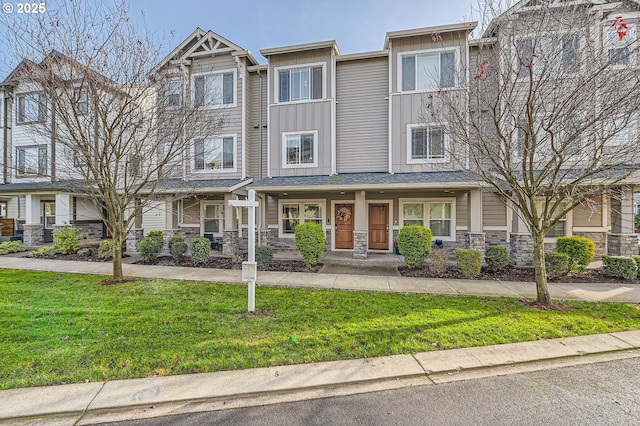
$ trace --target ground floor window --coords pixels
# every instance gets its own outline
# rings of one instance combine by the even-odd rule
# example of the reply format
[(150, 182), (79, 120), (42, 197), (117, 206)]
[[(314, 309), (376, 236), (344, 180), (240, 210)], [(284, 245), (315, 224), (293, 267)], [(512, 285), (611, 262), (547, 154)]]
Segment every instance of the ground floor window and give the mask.
[(322, 225), (324, 218), (323, 214), (324, 210), (324, 203), (317, 201), (306, 201), (302, 202), (294, 201), (281, 202), (281, 206), (280, 210), (281, 216), (281, 233), (285, 235), (293, 235), (298, 224), (306, 222), (313, 222)]
[(454, 211), (455, 200), (421, 200), (401, 201), (401, 226), (415, 225), (415, 224), (427, 227), (431, 230), (434, 238), (455, 238)]
[[(545, 237), (548, 238), (556, 238), (560, 237), (567, 236), (567, 215), (563, 215), (559, 220), (547, 233)], [(566, 208), (566, 204), (562, 203), (557, 209), (563, 210)]]
[(202, 211), (202, 228), (204, 234), (209, 234), (220, 235), (222, 232), (222, 226), (223, 208), (222, 204), (203, 204)]

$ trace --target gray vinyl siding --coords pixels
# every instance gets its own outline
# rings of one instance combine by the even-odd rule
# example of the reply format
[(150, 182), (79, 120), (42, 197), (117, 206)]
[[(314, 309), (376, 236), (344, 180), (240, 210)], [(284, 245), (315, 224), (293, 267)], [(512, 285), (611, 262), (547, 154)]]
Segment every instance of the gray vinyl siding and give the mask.
[[(256, 181), (267, 176), (267, 146), (268, 140), (267, 127), (267, 97), (268, 77), (266, 71), (260, 71), (260, 74), (253, 72), (248, 75), (249, 86), (248, 86), (247, 109), (247, 162), (248, 160), (247, 173), (248, 176), (253, 176)], [(262, 82), (262, 93), (260, 90), (261, 80)], [(259, 115), (262, 111), (262, 117)]]
[(76, 207), (75, 214), (76, 220), (99, 220), (100, 218), (99, 212), (96, 210), (93, 204), (89, 199), (81, 198), (76, 198)]
[(494, 194), (490, 192), (484, 192), (482, 195), (482, 200), (483, 226), (507, 226), (507, 208), (505, 203)]
[(143, 212), (142, 219), (142, 226), (144, 230), (145, 235), (147, 235), (149, 231), (158, 230), (164, 230), (166, 227), (166, 205), (164, 201), (153, 201), (148, 204), (147, 209)]
[(340, 173), (388, 171), (388, 58), (379, 58), (337, 62), (336, 79), (336, 126), (337, 172)]
[[(330, 48), (326, 48), (289, 54), (270, 56), (269, 61), (269, 83), (270, 87), (269, 124), (269, 148), (270, 170), (271, 176), (327, 175), (331, 173), (332, 101), (332, 57)], [(308, 64), (323, 64), (323, 90), (324, 98), (320, 100), (284, 103), (278, 103), (278, 96), (277, 91), (279, 74), (276, 68), (302, 66)], [(317, 167), (283, 167), (283, 134), (289, 132), (317, 132)]]
[(602, 202), (602, 197), (593, 198), (595, 210), (591, 210), (586, 204), (575, 207), (572, 212), (572, 223), (573, 227), (598, 227), (602, 226), (602, 213), (603, 209)]
[[(427, 163), (409, 164), (407, 160), (408, 154), (408, 142), (407, 131), (409, 125), (447, 125), (436, 121), (430, 121), (423, 106), (428, 102), (433, 103), (433, 107), (437, 108), (436, 95), (429, 99), (429, 95), (435, 93), (422, 91), (402, 93), (399, 89), (399, 82), (401, 78), (400, 54), (407, 52), (419, 52), (427, 50), (440, 50), (444, 48), (457, 48), (457, 88), (466, 85), (467, 54), (467, 39), (465, 31), (458, 33), (442, 34), (443, 40), (437, 43), (433, 42), (431, 35), (411, 37), (404, 39), (396, 39), (392, 41), (390, 58), (392, 67), (391, 89), (392, 95), (391, 140), (392, 148), (392, 167), (394, 173), (405, 172), (419, 172), (453, 170), (457, 169), (454, 162), (441, 160), (433, 163)], [(455, 141), (449, 140), (450, 149), (457, 149)]]

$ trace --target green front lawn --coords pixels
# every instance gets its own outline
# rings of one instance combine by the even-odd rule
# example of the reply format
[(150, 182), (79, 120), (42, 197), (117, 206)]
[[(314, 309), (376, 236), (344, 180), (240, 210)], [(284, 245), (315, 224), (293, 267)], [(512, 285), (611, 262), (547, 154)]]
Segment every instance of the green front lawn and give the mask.
[(107, 286), (97, 284), (105, 277), (8, 270), (0, 270), (0, 389), (30, 386), (202, 372), (387, 355), (620, 331), (640, 328), (640, 308), (634, 305), (585, 303), (566, 303), (574, 309), (570, 312), (540, 311), (508, 298), (454, 297), (259, 287), (256, 296), (257, 314), (246, 313), (246, 286), (157, 280), (136, 282)]

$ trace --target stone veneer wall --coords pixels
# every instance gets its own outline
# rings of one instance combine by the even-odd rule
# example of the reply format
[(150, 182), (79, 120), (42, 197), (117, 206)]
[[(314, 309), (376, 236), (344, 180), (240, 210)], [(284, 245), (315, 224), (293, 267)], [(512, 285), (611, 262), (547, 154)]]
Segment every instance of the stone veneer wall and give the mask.
[(520, 233), (512, 233), (510, 236), (510, 250), (511, 264), (515, 266), (533, 266), (533, 242), (530, 234)]
[(482, 258), (484, 258), (486, 245), (485, 240), (485, 233), (469, 232), (465, 232), (465, 248), (469, 249), (478, 250), (482, 253)]
[(354, 241), (353, 258), (358, 259), (367, 259), (368, 242), (368, 231), (354, 231)]
[(24, 224), (23, 227), (23, 243), (27, 246), (32, 246), (42, 244), (44, 235), (43, 226), (40, 224), (28, 225)]
[(585, 237), (590, 239), (594, 241), (596, 245), (596, 249), (595, 253), (594, 260), (601, 260), (602, 256), (607, 255), (608, 247), (608, 243), (607, 234), (602, 232), (574, 232), (573, 235)]
[(132, 229), (127, 233), (126, 240), (126, 252), (131, 253), (137, 253), (138, 251), (140, 241), (144, 238), (144, 229)]
[(638, 247), (639, 239), (640, 235), (636, 234), (608, 234), (608, 251), (609, 255), (621, 255), (625, 256), (636, 255), (638, 254)]
[(510, 244), (507, 240), (507, 235), (508, 235), (507, 231), (497, 231), (485, 231), (485, 239), (486, 245), (501, 245), (505, 247), (510, 248)]

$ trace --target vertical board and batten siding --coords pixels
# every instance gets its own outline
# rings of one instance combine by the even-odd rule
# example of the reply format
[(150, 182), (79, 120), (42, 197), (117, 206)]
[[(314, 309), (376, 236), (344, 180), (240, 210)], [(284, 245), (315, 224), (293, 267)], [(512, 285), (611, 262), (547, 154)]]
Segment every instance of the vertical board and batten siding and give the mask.
[(482, 220), (483, 226), (507, 226), (507, 206), (498, 196), (490, 192), (483, 192), (482, 197), (482, 212), (483, 216)]
[(456, 198), (456, 226), (464, 226), (468, 228), (469, 224), (468, 199), (468, 192), (461, 192), (457, 191), (453, 194)]
[[(287, 54), (269, 56), (271, 76), (269, 74), (270, 94), (269, 104), (270, 112), (269, 128), (270, 150), (270, 168), (271, 176), (327, 175), (331, 173), (331, 152), (332, 120), (331, 107), (332, 57), (330, 48), (326, 48)], [(310, 101), (286, 103), (277, 103), (278, 97), (276, 92), (278, 73), (275, 68), (284, 67), (290, 67), (319, 63), (324, 63), (323, 86), (324, 99)], [(301, 167), (283, 168), (283, 133), (290, 132), (304, 132), (307, 131), (317, 131), (317, 167)]]
[(337, 62), (336, 79), (336, 127), (337, 173), (374, 172), (383, 172), (388, 170), (388, 57)]
[(186, 153), (187, 160), (185, 170), (186, 174), (185, 178), (189, 180), (210, 179), (218, 179), (240, 178), (242, 173), (242, 103), (244, 103), (242, 85), (246, 83), (240, 74), (235, 58), (229, 54), (227, 55), (193, 59), (190, 67), (187, 79), (187, 99), (183, 100), (193, 105), (192, 92), (192, 82), (194, 74), (232, 70), (236, 70), (235, 79), (236, 88), (235, 97), (235, 107), (210, 108), (201, 112), (202, 115), (213, 120), (224, 119), (224, 125), (216, 131), (217, 135), (235, 135), (236, 139), (235, 162), (235, 172), (221, 171), (193, 171), (193, 152)]
[[(408, 164), (407, 159), (408, 149), (407, 126), (413, 124), (428, 124), (429, 119), (425, 117), (426, 112), (424, 108), (425, 103), (436, 101), (436, 95), (429, 99), (429, 95), (436, 92), (412, 92), (404, 94), (399, 91), (398, 84), (401, 77), (401, 71), (399, 55), (405, 52), (415, 52), (448, 48), (458, 48), (457, 61), (457, 82), (466, 77), (465, 73), (467, 58), (467, 45), (466, 32), (442, 34), (443, 41), (435, 43), (430, 35), (416, 36), (403, 39), (393, 39), (392, 44), (392, 50), (390, 56), (392, 63), (391, 91), (392, 95), (392, 165), (394, 173), (415, 172), (448, 171), (458, 169), (452, 161), (447, 162)], [(450, 148), (455, 148), (454, 141), (449, 140)], [(434, 122), (431, 124), (447, 124)]]
[[(261, 70), (260, 73), (254, 72), (249, 73), (249, 81), (247, 101), (247, 152), (248, 156), (247, 175), (254, 177), (255, 182), (267, 176), (267, 145), (268, 141), (267, 104), (267, 90), (269, 81), (266, 70)], [(260, 83), (262, 80), (262, 93), (260, 90)], [(259, 116), (262, 110), (262, 117)]]
[(150, 201), (148, 206), (143, 213), (142, 218), (142, 226), (144, 230), (145, 235), (147, 235), (149, 231), (158, 230), (166, 230), (166, 203), (163, 201)]

